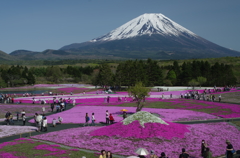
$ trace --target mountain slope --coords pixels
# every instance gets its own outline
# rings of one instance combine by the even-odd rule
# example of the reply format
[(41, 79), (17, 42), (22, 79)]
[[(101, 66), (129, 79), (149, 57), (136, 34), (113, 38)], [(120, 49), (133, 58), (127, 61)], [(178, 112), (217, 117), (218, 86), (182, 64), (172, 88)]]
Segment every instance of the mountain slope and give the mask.
[(15, 57), (13, 57), (10, 55), (0, 50), (0, 61), (9, 61), (16, 60)]
[(84, 55), (112, 56), (126, 58), (137, 58), (142, 59), (146, 58), (165, 59), (176, 59), (199, 58), (213, 57), (236, 56), (240, 56), (240, 53), (220, 46), (209, 41), (197, 35), (180, 25), (168, 18), (162, 14), (144, 14), (128, 22), (114, 30), (102, 36), (89, 41), (88, 42), (71, 44), (63, 47), (60, 50), (66, 51), (70, 53), (76, 53)]

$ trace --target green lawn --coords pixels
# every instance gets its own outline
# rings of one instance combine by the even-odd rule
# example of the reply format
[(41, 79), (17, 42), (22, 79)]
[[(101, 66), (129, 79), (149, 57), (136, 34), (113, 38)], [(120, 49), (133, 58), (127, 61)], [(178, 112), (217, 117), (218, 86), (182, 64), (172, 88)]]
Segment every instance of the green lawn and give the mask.
[[(21, 157), (38, 158), (46, 157), (47, 158), (58, 158), (60, 157), (75, 158), (84, 156), (88, 158), (95, 158), (98, 156), (93, 154), (95, 153), (90, 153), (82, 151), (77, 150), (77, 151), (70, 149), (68, 149), (61, 147), (52, 146), (48, 144), (45, 144), (41, 142), (35, 141), (29, 139), (27, 140), (18, 140), (10, 142), (11, 144), (7, 145), (2, 148), (0, 148), (0, 156), (4, 153), (10, 153), (15, 156)], [(40, 146), (38, 145), (45, 145), (45, 147), (43, 147), (40, 149), (35, 149), (36, 146)], [(12, 144), (13, 143), (20, 143), (18, 144)]]
[(239, 105), (240, 101), (240, 92), (228, 92), (230, 93), (225, 93), (221, 94), (222, 97), (222, 101), (225, 102), (234, 103), (238, 103)]
[(240, 121), (234, 121), (231, 123), (233, 123), (238, 126), (240, 127)]

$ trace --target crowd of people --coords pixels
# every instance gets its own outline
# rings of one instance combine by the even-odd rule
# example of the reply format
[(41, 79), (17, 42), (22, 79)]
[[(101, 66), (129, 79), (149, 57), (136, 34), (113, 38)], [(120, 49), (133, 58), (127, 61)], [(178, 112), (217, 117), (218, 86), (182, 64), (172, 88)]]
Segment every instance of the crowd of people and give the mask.
[[(95, 120), (95, 115), (93, 112), (90, 119), (90, 117), (88, 113), (86, 113), (85, 118), (85, 124), (84, 122), (83, 126), (87, 126), (92, 125), (90, 126), (95, 126), (96, 118)], [(115, 120), (112, 114), (108, 112), (110, 111), (106, 110), (106, 121), (105, 123), (106, 125), (113, 124)], [(127, 115), (126, 111), (123, 111), (123, 119), (127, 118)], [(91, 120), (91, 125), (89, 122)]]
[[(47, 122), (47, 116), (46, 118), (45, 114), (41, 114), (43, 115), (36, 113), (35, 112), (34, 119), (35, 124), (38, 129), (37, 128), (37, 132), (44, 131), (42, 132), (47, 132), (48, 123)], [(63, 118), (59, 116), (57, 120), (55, 117), (52, 121), (52, 126), (55, 127), (56, 127), (57, 124), (62, 124)]]
[[(181, 93), (180, 98), (191, 99), (197, 100), (210, 101), (214, 102), (217, 101), (221, 102), (222, 98), (221, 94), (217, 94), (219, 95), (217, 97), (216, 94), (211, 94), (214, 93), (218, 92), (221, 91), (219, 92), (223, 91), (222, 89), (218, 89), (214, 88), (216, 89), (206, 89), (202, 92), (204, 93), (200, 93), (200, 92), (196, 90), (194, 92), (194, 90), (186, 92), (187, 93)], [(170, 97), (171, 99), (171, 96)]]
[(10, 103), (14, 103), (14, 97), (10, 95), (6, 94), (0, 94), (0, 103), (6, 103), (4, 104)]

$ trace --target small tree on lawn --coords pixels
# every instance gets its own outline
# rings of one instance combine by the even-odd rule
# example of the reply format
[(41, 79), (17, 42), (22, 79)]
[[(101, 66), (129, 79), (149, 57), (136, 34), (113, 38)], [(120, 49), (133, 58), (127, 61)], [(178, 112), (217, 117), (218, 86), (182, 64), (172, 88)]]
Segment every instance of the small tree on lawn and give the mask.
[(137, 107), (136, 112), (141, 111), (144, 105), (145, 99), (148, 95), (149, 96), (150, 89), (143, 86), (142, 82), (137, 82), (139, 83), (136, 83), (134, 87), (129, 88), (128, 91), (129, 96), (131, 96), (135, 98), (137, 105)]
[(201, 85), (205, 83), (207, 80), (205, 77), (199, 76), (201, 77), (197, 77), (197, 81), (200, 85), (201, 88)]
[(189, 84), (189, 85), (193, 87), (193, 90), (195, 86), (199, 85), (199, 83), (194, 79), (193, 79), (187, 83)]

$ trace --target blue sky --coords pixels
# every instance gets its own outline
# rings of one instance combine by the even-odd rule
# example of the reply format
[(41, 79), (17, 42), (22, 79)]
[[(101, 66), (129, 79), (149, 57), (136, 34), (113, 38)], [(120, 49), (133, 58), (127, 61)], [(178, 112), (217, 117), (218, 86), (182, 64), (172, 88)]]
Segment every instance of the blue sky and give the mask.
[(134, 18), (145, 13), (161, 13), (186, 28), (200, 36), (215, 43), (225, 47), (240, 51), (240, 8), (240, 1), (238, 0), (177, 0), (43, 0), (39, 1), (27, 0), (7, 0), (0, 3), (0, 50), (9, 53), (15, 50), (22, 49), (36, 51), (43, 51), (47, 49), (58, 49), (66, 45), (74, 43), (79, 43), (87, 41), (105, 34)]

